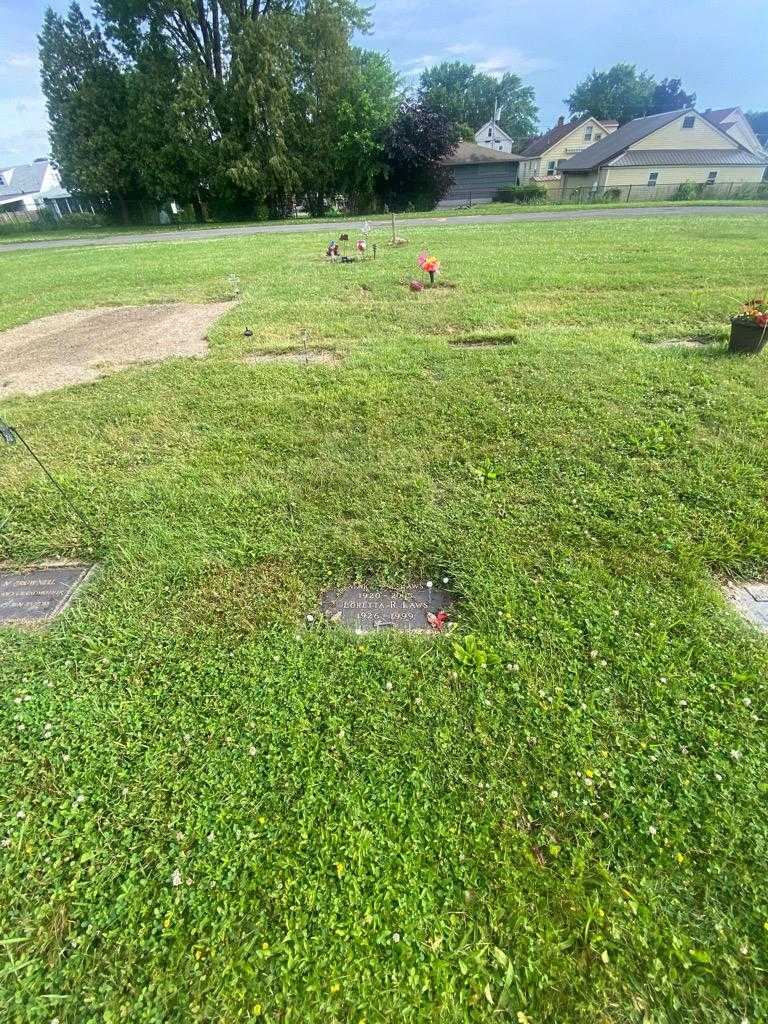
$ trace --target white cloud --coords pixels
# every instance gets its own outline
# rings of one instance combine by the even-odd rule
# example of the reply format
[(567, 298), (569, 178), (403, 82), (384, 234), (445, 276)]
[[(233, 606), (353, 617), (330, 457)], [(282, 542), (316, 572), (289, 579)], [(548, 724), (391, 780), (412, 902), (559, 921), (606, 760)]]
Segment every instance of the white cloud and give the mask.
[(478, 70), (494, 76), (500, 76), (506, 72), (512, 72), (522, 75), (526, 75), (538, 71), (549, 70), (556, 66), (554, 62), (547, 58), (543, 58), (527, 54), (514, 48), (503, 48), (489, 54), (482, 60), (477, 60), (476, 65)]
[(43, 95), (38, 93), (8, 98), (0, 98), (0, 124), (2, 124), (2, 135), (0, 139), (0, 162), (4, 165), (26, 162), (45, 155), (49, 150), (49, 142), (47, 136), (47, 117)]
[(25, 53), (18, 53), (12, 54), (5, 59), (4, 63), (13, 68), (28, 70), (31, 69), (37, 70), (39, 62), (37, 55)]
[(471, 43), (463, 43), (455, 44), (445, 47), (444, 52), (447, 54), (458, 56), (463, 56), (477, 51), (481, 48), (479, 44), (475, 42)]
[(556, 66), (552, 60), (528, 54), (514, 48), (500, 48), (489, 53), (487, 46), (477, 42), (452, 44), (443, 48), (439, 54), (426, 53), (402, 63), (405, 76), (416, 76), (440, 61), (462, 57), (476, 66), (477, 70), (499, 78), (506, 72), (513, 72), (523, 76), (539, 71), (550, 70)]

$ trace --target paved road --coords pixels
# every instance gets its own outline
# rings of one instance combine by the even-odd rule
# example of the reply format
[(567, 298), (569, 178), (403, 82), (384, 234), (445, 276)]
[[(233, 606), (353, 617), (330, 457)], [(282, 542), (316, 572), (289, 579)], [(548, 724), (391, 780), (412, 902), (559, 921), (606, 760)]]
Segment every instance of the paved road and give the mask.
[[(358, 230), (364, 218), (358, 218), (347, 222), (301, 222), (277, 225), (256, 225), (187, 230), (121, 234), (92, 238), (66, 238), (51, 240), (0, 244), (0, 252), (42, 249), (58, 249), (79, 247), (127, 245), (154, 242), (194, 242), (214, 239), (266, 234), (284, 234), (314, 232), (335, 233), (346, 230)], [(614, 219), (668, 216), (672, 213), (676, 216), (730, 216), (742, 214), (768, 214), (768, 205), (700, 206), (659, 205), (651, 207), (633, 207), (560, 211), (523, 211), (519, 213), (490, 215), (461, 215), (442, 218), (434, 217), (410, 217), (397, 220), (398, 229), (406, 229), (412, 226), (499, 224), (532, 221), (550, 221), (592, 219)], [(388, 229), (388, 222), (373, 221), (372, 226)]]

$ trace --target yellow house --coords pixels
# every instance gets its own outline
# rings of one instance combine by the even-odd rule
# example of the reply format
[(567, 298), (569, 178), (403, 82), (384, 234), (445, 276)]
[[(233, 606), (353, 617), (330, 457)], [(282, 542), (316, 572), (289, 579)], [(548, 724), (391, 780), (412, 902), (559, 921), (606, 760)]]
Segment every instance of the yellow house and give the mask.
[(684, 109), (632, 120), (593, 145), (565, 161), (560, 168), (565, 192), (579, 190), (578, 195), (614, 191), (624, 197), (651, 198), (665, 190), (670, 193), (684, 183), (690, 182), (700, 186), (728, 186), (713, 191), (713, 195), (727, 193), (739, 185), (757, 185), (768, 178), (768, 153), (752, 151), (735, 137), (694, 110)]
[(604, 138), (618, 127), (618, 121), (601, 122), (589, 115), (566, 122), (564, 117), (560, 117), (557, 124), (547, 132), (531, 140), (520, 154), (519, 183), (524, 185), (532, 179), (540, 183), (561, 186), (558, 167), (564, 161)]

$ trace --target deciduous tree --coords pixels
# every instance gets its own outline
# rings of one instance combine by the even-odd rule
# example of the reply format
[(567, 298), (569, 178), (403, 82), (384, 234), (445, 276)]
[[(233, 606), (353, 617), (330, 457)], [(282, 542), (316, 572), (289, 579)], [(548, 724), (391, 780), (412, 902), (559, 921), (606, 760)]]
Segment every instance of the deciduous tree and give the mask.
[(440, 63), (424, 71), (421, 76), (418, 89), (418, 99), (422, 105), (442, 115), (456, 125), (462, 137), (472, 139), (477, 129), (493, 116), (496, 104), (501, 107), (500, 125), (512, 138), (519, 139), (535, 134), (537, 110), (533, 88), (523, 85), (519, 76), (508, 72), (499, 78), (477, 71), (474, 64), (457, 61)]
[(441, 158), (451, 152), (460, 138), (457, 128), (446, 116), (421, 104), (404, 102), (393, 123), (383, 135), (383, 142), (386, 170), (379, 178), (378, 193), (382, 201), (392, 209), (414, 208), (419, 209), (430, 209), (447, 193), (452, 181), (452, 172), (441, 163)]
[(644, 116), (649, 112), (657, 83), (651, 75), (638, 71), (635, 65), (619, 63), (606, 71), (594, 71), (583, 81), (577, 85), (569, 97), (565, 100), (572, 114), (581, 115), (590, 114), (600, 120), (615, 119), (622, 124), (634, 118)]

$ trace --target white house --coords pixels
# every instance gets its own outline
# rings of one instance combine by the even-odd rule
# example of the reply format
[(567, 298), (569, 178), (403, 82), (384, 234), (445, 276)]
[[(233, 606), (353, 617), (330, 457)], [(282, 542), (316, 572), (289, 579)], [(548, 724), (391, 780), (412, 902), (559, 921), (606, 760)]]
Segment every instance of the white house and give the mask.
[(35, 213), (45, 207), (51, 208), (56, 216), (81, 209), (80, 203), (76, 200), (71, 200), (70, 193), (63, 189), (58, 172), (47, 159), (41, 158), (29, 164), (0, 168), (0, 213)]
[(490, 120), (477, 130), (474, 137), (477, 145), (481, 146), (501, 152), (511, 154), (513, 151), (513, 140), (494, 120)]
[(636, 198), (649, 198), (662, 192), (661, 186), (677, 187), (688, 182), (701, 186), (727, 185), (729, 191), (738, 185), (757, 185), (767, 177), (768, 155), (762, 151), (755, 152), (708, 118), (691, 108), (635, 119), (561, 163), (558, 169), (563, 178), (565, 188), (595, 190), (614, 189), (623, 195), (628, 188)]

